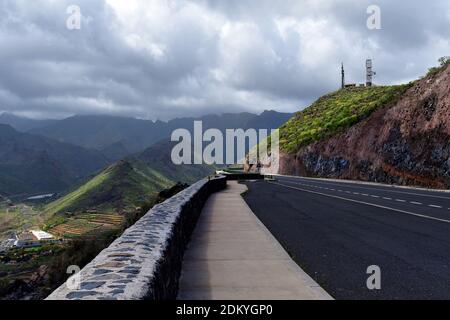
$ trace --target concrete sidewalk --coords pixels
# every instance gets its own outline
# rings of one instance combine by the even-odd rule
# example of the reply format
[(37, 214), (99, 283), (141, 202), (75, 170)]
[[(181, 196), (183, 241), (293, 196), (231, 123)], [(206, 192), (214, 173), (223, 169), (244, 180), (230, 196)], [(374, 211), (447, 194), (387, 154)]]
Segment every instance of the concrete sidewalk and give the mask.
[(183, 300), (300, 300), (333, 299), (295, 263), (281, 246), (254, 214), (240, 195), (247, 190), (246, 186), (232, 182), (228, 182), (228, 188), (222, 192), (212, 195), (205, 206), (184, 259), (178, 299)]

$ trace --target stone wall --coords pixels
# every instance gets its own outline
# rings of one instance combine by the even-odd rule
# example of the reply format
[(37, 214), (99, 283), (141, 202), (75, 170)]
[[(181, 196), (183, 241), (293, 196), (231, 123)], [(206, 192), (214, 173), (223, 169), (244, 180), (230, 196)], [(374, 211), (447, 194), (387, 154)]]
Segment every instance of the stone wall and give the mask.
[(165, 202), (154, 207), (146, 215), (101, 253), (79, 273), (80, 284), (76, 290), (69, 289), (66, 283), (50, 295), (46, 300), (168, 300), (176, 298), (184, 251), (203, 207), (210, 194), (226, 187), (226, 181), (224, 177), (207, 180), (202, 180), (169, 199)]

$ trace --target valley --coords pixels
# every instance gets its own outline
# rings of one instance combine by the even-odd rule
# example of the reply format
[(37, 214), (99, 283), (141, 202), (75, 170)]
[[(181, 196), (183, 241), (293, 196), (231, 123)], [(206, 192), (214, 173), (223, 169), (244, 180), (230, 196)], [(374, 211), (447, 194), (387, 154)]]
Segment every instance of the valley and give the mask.
[[(194, 123), (202, 120), (202, 130), (217, 129), (217, 136), (229, 130), (243, 129), (268, 130), (280, 128), (280, 148), (279, 171), (269, 166), (262, 168), (247, 164), (245, 170), (305, 177), (359, 180), (404, 185), (415, 185), (433, 188), (448, 188), (450, 184), (450, 147), (448, 143), (450, 121), (446, 107), (449, 100), (450, 64), (447, 62), (423, 78), (404, 85), (361, 87), (347, 87), (323, 96), (307, 108), (294, 115), (267, 111), (259, 115), (247, 113), (203, 116), (197, 119), (185, 118), (164, 122), (105, 116), (76, 116), (66, 119), (41, 123), (2, 115), (0, 121), (0, 138), (0, 299), (41, 299), (67, 278), (66, 268), (70, 265), (83, 266), (144, 215), (150, 208), (182, 190), (187, 186), (224, 168), (215, 164), (191, 165), (196, 157), (188, 152), (189, 159), (179, 165), (174, 163), (171, 154), (177, 143), (170, 141), (170, 135), (176, 128), (197, 136)], [(28, 238), (33, 231), (43, 231), (54, 238), (50, 241)], [(16, 241), (22, 238), (34, 244), (19, 246)], [(206, 141), (199, 140), (194, 150), (203, 148)]]
[[(117, 181), (122, 174), (133, 180), (132, 173), (128, 170), (135, 171), (130, 165), (121, 163), (114, 167), (107, 168), (99, 177), (95, 177), (85, 185), (55, 201), (33, 207), (26, 205), (14, 205), (15, 210), (0, 211), (3, 239), (0, 239), (0, 299), (17, 300), (42, 299), (68, 278), (67, 267), (71, 265), (84, 266), (123, 232), (137, 221), (154, 206), (181, 191), (186, 185), (166, 182), (168, 187), (150, 185), (152, 181), (136, 181), (135, 189), (121, 189), (130, 186), (129, 181)], [(22, 239), (32, 230), (41, 229), (53, 237), (53, 241), (41, 241), (30, 246), (18, 245), (16, 239)], [(116, 198), (111, 204), (105, 202), (110, 199), (109, 193), (114, 194)], [(113, 181), (120, 182), (115, 185)]]
[(6, 114), (0, 116), (0, 123), (7, 124), (22, 132), (40, 136), (92, 150), (100, 151), (108, 160), (113, 162), (143, 151), (147, 148), (166, 139), (177, 129), (185, 129), (193, 133), (194, 127), (194, 121), (202, 121), (205, 129), (214, 128), (223, 132), (227, 129), (232, 128), (276, 129), (288, 120), (293, 114), (273, 111), (265, 111), (260, 114), (245, 113), (227, 114), (213, 114), (195, 118), (178, 118), (166, 122), (100, 115), (73, 116), (68, 118), (56, 121), (41, 121), (25, 119)]
[[(67, 278), (66, 268), (70, 265), (83, 266), (108, 245), (126, 229), (132, 225), (154, 205), (182, 190), (186, 185), (179, 182), (192, 183), (214, 172), (215, 166), (176, 166), (170, 162), (170, 152), (173, 144), (169, 142), (161, 142), (139, 153), (116, 162), (97, 172), (80, 180), (54, 196), (45, 193), (48, 189), (35, 190), (31, 197), (26, 194), (0, 197), (0, 299), (41, 299)], [(52, 241), (37, 241), (31, 237), (32, 230), (42, 230), (52, 237)], [(60, 178), (41, 171), (41, 178), (49, 181)], [(18, 239), (32, 243), (31, 245), (19, 245)], [(15, 132), (9, 127), (9, 132)]]

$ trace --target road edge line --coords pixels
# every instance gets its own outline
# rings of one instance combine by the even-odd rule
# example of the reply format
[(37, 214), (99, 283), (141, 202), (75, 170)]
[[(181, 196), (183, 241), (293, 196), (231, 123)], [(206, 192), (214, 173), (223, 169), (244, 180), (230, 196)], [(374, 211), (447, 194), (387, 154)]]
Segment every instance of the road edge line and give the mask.
[(268, 182), (269, 184), (278, 185), (283, 187), (292, 189), (309, 193), (320, 195), (337, 199), (339, 199), (356, 203), (366, 205), (397, 212), (425, 219), (441, 222), (450, 224), (450, 220), (447, 220), (428, 216), (398, 209), (393, 208), (375, 204), (347, 198), (327, 194), (290, 186), (285, 185), (278, 183), (272, 182)]

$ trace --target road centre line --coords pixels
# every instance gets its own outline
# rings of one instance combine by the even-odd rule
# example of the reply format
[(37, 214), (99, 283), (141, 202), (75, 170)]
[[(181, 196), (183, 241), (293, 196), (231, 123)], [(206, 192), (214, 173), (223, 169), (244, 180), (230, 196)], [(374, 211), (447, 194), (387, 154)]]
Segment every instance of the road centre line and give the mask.
[(327, 194), (313, 191), (295, 187), (274, 182), (267, 182), (270, 184), (276, 185), (291, 189), (323, 196), (342, 200), (360, 204), (371, 206), (396, 212), (421, 218), (436, 221), (450, 224), (450, 220), (447, 220), (428, 216), (411, 212), (393, 208), (375, 204), (346, 198)]
[[(357, 192), (346, 191), (342, 190), (336, 190), (339, 192), (344, 192), (348, 194), (360, 195), (368, 197), (377, 198), (381, 198), (385, 200), (394, 200), (394, 199), (387, 197), (383, 197), (375, 195), (366, 194), (362, 194)], [(303, 186), (312, 188), (316, 188), (331, 191), (336, 191), (335, 189), (325, 188), (313, 185), (310, 185), (302, 183), (297, 183), (290, 181), (286, 181), (286, 183), (290, 183)], [(416, 205), (423, 205), (423, 203), (415, 201), (409, 201), (409, 203)], [(430, 207), (434, 208), (443, 209), (443, 207), (442, 206), (434, 205), (427, 205)], [(404, 203), (408, 202), (408, 201), (401, 199), (395, 199), (396, 202)], [(450, 208), (447, 209), (450, 210)]]
[[(350, 183), (342, 183), (324, 182), (324, 181), (312, 178), (299, 177), (293, 176), (284, 176), (287, 178), (301, 179), (305, 179), (313, 181), (315, 183), (331, 185), (338, 186), (342, 186), (342, 184), (347, 184), (349, 185), (345, 187), (352, 188), (354, 188), (368, 190), (375, 190), (383, 192), (388, 192), (404, 194), (414, 195), (426, 197), (430, 197), (443, 199), (450, 200), (450, 197), (438, 196), (439, 195), (424, 194), (416, 192), (409, 192), (394, 190), (379, 189), (376, 187), (385, 188), (389, 188), (394, 189), (397, 187), (388, 185), (384, 186), (382, 185), (378, 186), (374, 186), (373, 188), (355, 186)], [(433, 190), (429, 190), (428, 192), (433, 192)], [(295, 182), (289, 181), (292, 183), (297, 183)], [(288, 181), (282, 181), (285, 182), (290, 182)]]

